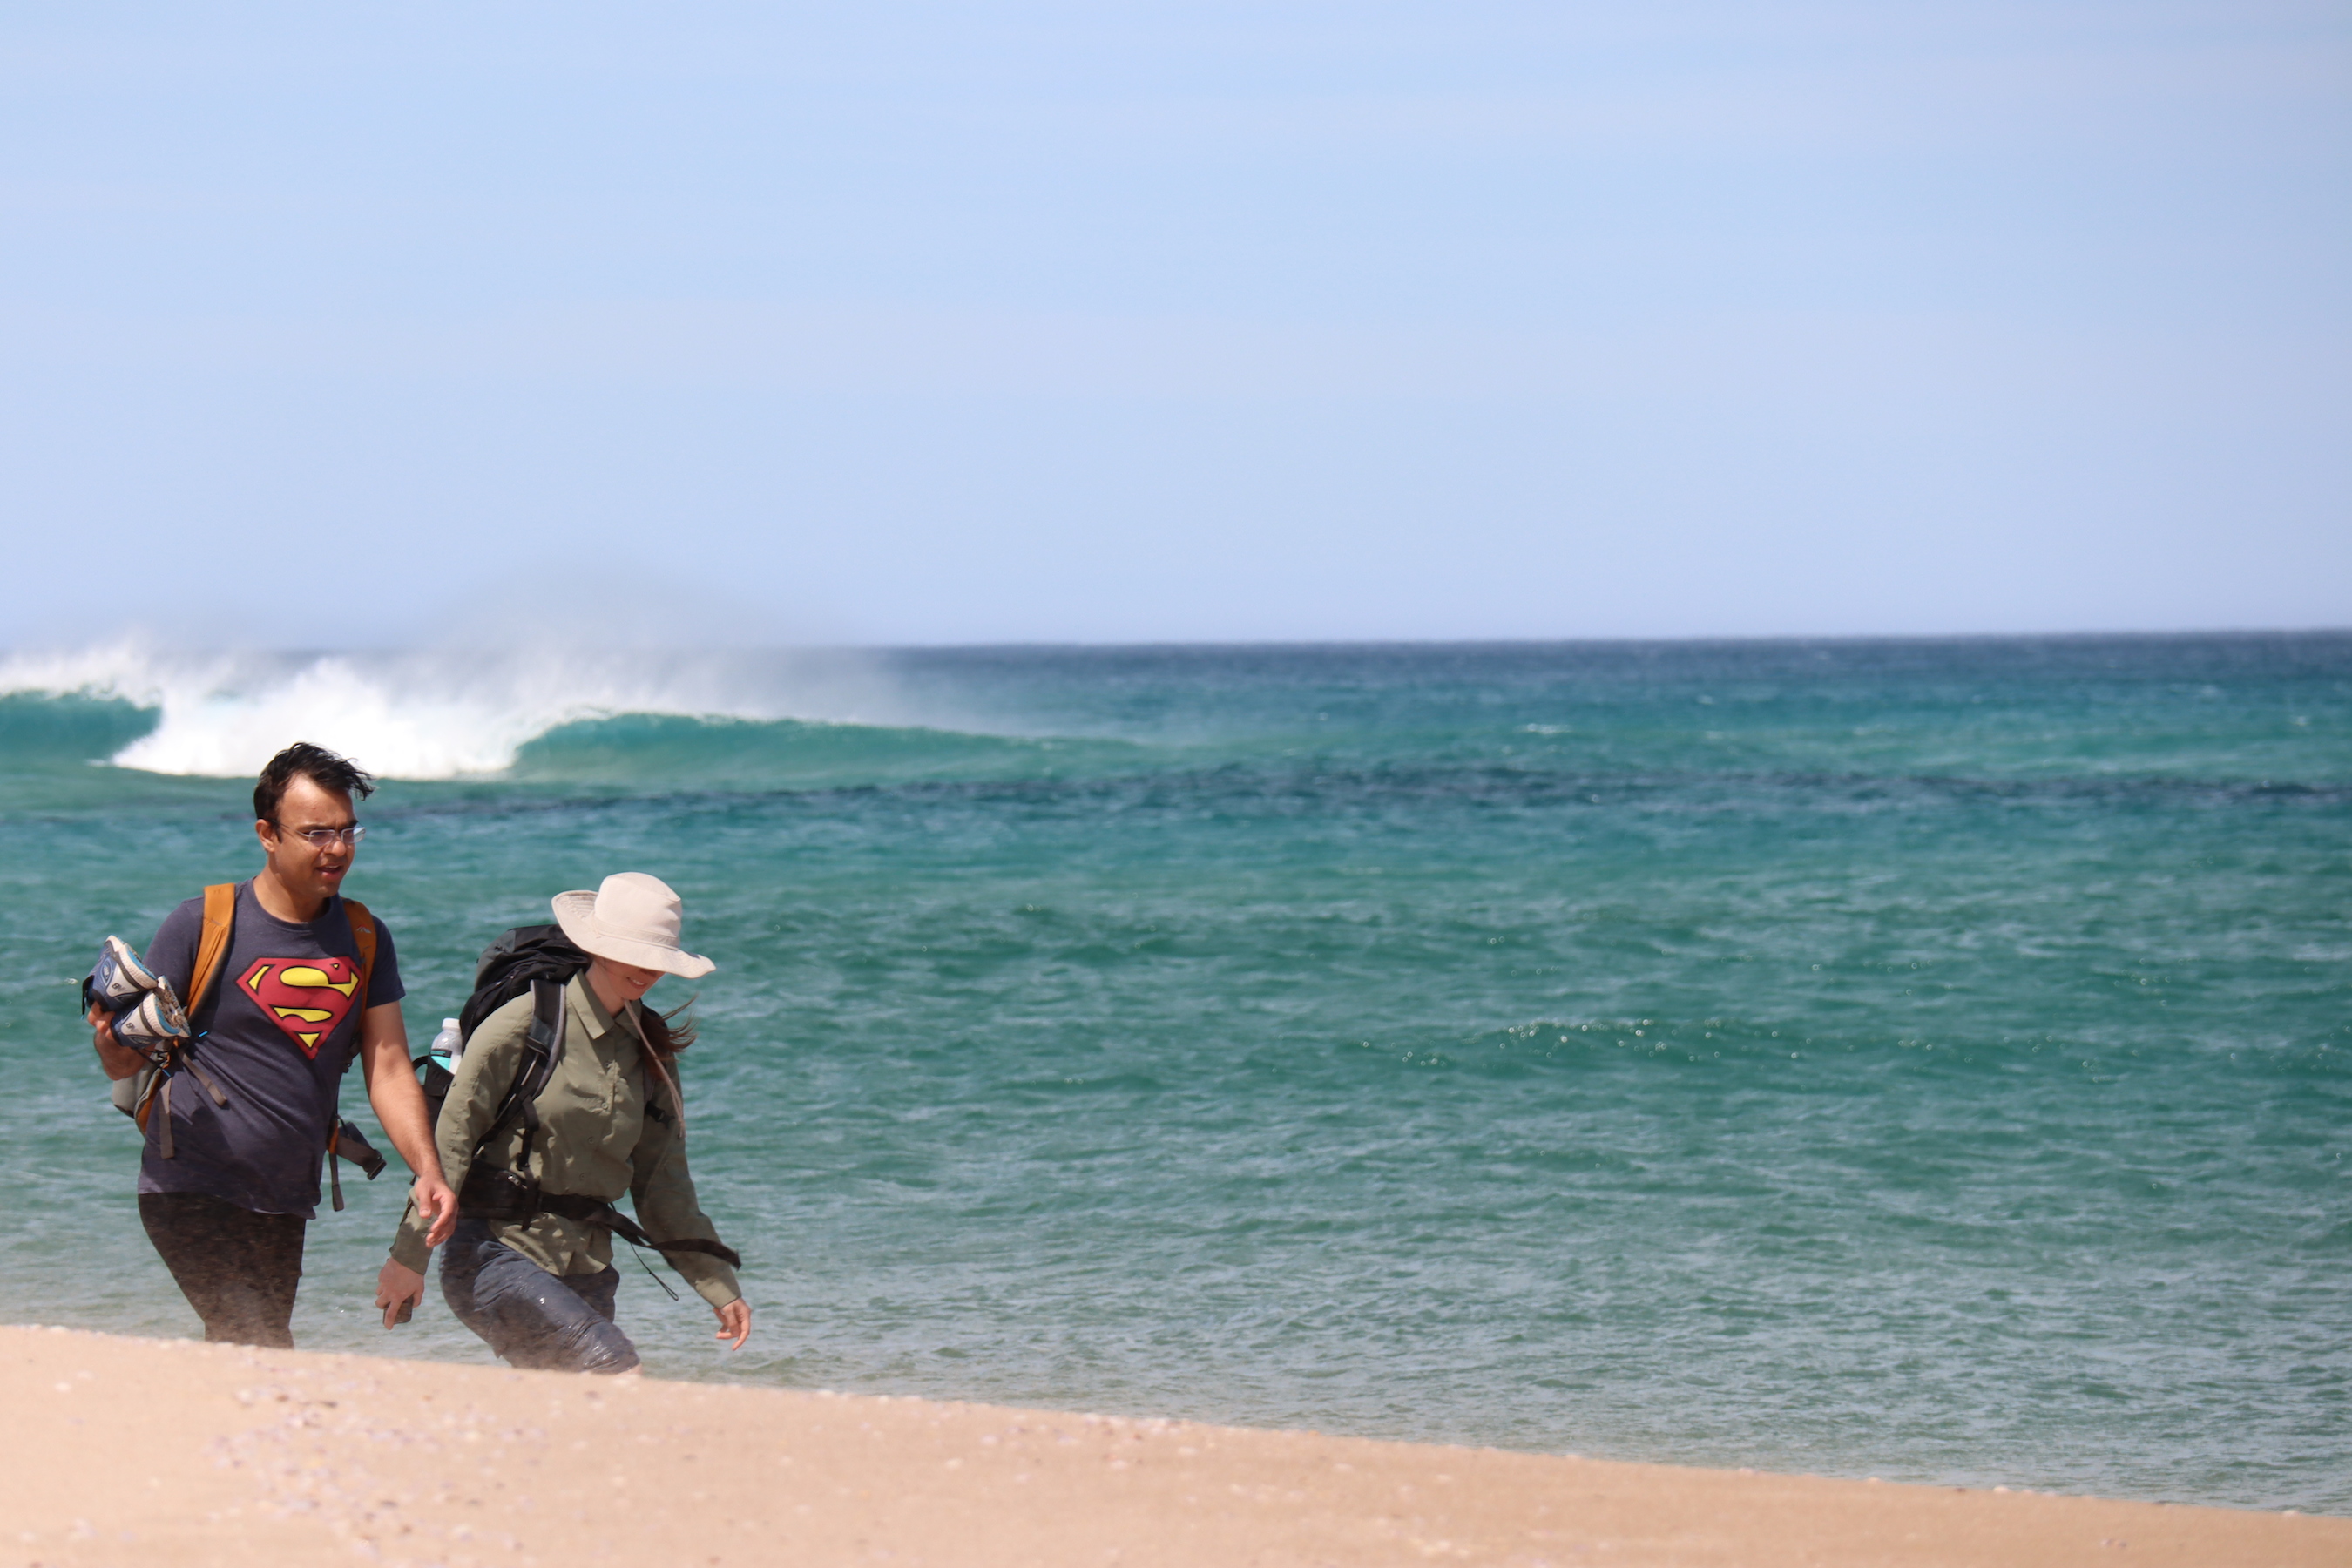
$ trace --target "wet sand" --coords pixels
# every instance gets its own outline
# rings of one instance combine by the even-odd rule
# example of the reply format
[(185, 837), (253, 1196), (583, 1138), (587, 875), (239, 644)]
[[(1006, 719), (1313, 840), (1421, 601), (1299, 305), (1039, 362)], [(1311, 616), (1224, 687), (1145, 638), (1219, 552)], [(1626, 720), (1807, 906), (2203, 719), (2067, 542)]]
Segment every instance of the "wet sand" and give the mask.
[(0, 1328), (0, 1398), (8, 1415), (0, 1482), (0, 1566), (321, 1564), (828, 1564), (1370, 1568), (1391, 1564), (1596, 1565), (1824, 1565), (2331, 1564), (2352, 1563), (2352, 1520), (1643, 1465), (913, 1400), (578, 1376), (120, 1338), (57, 1329)]

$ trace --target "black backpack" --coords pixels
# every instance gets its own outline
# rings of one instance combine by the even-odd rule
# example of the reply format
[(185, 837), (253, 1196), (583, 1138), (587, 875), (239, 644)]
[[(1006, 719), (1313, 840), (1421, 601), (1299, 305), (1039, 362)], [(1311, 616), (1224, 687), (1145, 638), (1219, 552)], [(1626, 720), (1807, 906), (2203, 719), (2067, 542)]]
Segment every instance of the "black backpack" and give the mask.
[(531, 981), (544, 979), (563, 983), (588, 968), (591, 956), (569, 941), (556, 924), (519, 927), (501, 934), (484, 950), (478, 960), (473, 992), (458, 1015), (461, 1037), (468, 1041), (482, 1019), (530, 989)]
[[(534, 989), (534, 982), (551, 982), (539, 997), (534, 1018), (534, 1044), (550, 1045), (536, 1038), (557, 1021), (551, 1010), (560, 1006), (561, 988), (590, 964), (589, 955), (564, 937), (559, 926), (549, 924), (516, 928), (500, 934), (480, 953), (473, 991), (458, 1014), (461, 1040), (468, 1042), (482, 1020), (510, 1001)], [(414, 1058), (427, 1106), (429, 1124), (436, 1127), (454, 1079), (448, 1069), (425, 1054)], [(521, 1079), (539, 1079), (530, 1090), (533, 1099), (553, 1066), (552, 1056), (542, 1049), (528, 1065)], [(504, 1123), (516, 1109), (514, 1102), (527, 1084), (519, 1080), (493, 1125)]]

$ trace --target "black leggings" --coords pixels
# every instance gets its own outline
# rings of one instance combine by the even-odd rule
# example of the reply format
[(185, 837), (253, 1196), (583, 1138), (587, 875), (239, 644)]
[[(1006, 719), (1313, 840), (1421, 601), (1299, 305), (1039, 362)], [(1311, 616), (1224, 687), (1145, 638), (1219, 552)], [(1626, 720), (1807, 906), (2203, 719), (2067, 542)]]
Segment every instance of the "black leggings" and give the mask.
[(291, 1349), (290, 1319), (299, 1281), (307, 1221), (298, 1216), (256, 1213), (206, 1194), (139, 1194), (138, 1207), (147, 1235), (184, 1294), (204, 1321), (206, 1341)]

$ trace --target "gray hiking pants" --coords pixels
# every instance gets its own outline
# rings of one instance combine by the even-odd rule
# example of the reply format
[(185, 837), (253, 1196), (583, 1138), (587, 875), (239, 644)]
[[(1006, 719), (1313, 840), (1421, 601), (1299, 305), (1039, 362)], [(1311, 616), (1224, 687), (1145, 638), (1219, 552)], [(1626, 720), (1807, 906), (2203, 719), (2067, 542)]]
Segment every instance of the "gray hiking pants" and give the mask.
[(442, 1295), (455, 1315), (510, 1364), (520, 1368), (617, 1374), (640, 1365), (634, 1344), (614, 1321), (619, 1272), (611, 1266), (593, 1275), (556, 1277), (492, 1237), (487, 1221), (461, 1220), (442, 1253)]

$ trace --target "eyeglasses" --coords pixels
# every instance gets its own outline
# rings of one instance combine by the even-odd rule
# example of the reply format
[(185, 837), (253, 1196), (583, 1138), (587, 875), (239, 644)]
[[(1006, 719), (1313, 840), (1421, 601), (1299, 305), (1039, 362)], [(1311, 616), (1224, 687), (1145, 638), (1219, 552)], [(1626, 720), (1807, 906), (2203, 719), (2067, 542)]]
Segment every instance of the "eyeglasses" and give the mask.
[(298, 830), (288, 829), (280, 824), (273, 823), (281, 832), (300, 838), (314, 849), (322, 850), (340, 843), (356, 847), (367, 830), (363, 826), (355, 824), (341, 828), (317, 826)]

